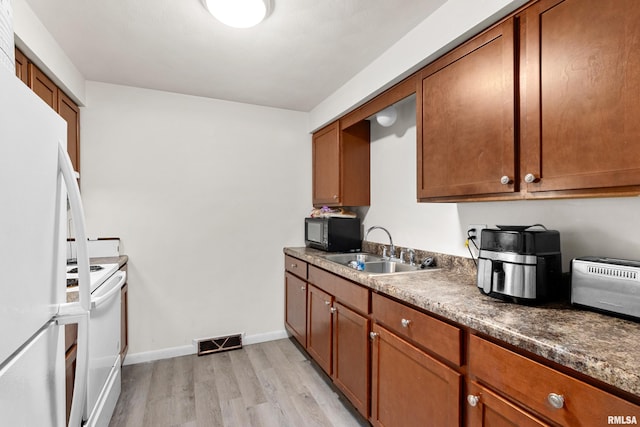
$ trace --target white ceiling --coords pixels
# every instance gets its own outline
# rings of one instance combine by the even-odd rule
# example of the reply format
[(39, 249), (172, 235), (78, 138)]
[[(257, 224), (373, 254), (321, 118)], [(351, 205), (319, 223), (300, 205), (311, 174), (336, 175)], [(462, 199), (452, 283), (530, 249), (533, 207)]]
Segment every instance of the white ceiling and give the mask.
[(86, 79), (90, 80), (303, 111), (309, 111), (369, 64), (447, 0), (273, 0), (274, 8), (268, 19), (251, 29), (233, 29), (218, 22), (204, 8), (200, 0), (26, 0), (32, 9)]

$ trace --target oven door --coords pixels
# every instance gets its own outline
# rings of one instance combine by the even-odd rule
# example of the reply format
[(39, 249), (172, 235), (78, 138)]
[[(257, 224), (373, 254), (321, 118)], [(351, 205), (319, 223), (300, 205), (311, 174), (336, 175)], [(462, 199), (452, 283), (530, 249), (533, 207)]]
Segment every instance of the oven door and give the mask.
[(89, 316), (89, 329), (90, 333), (89, 348), (89, 363), (87, 399), (85, 414), (86, 426), (107, 426), (114, 409), (120, 390), (120, 350), (121, 288), (126, 280), (126, 272), (120, 271), (109, 278), (91, 294), (91, 308)]

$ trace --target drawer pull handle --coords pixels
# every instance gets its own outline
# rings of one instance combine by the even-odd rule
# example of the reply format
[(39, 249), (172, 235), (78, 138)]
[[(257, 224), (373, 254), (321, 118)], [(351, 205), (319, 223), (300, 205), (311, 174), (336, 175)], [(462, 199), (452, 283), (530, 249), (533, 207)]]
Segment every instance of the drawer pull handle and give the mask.
[(372, 341), (376, 340), (375, 339), (378, 335), (378, 333), (372, 331), (372, 332), (369, 333), (370, 340)]
[(406, 328), (410, 325), (411, 321), (411, 320), (402, 318), (401, 321), (402, 327)]
[(338, 310), (334, 307), (330, 307), (332, 308), (330, 310), (331, 314), (335, 314), (337, 311)]
[(476, 407), (479, 402), (480, 398), (479, 396), (475, 395), (468, 395), (467, 397), (467, 401), (471, 407)]
[(556, 409), (560, 409), (563, 408), (564, 404), (564, 397), (565, 396), (554, 393), (550, 393), (547, 398), (548, 401), (551, 406)]

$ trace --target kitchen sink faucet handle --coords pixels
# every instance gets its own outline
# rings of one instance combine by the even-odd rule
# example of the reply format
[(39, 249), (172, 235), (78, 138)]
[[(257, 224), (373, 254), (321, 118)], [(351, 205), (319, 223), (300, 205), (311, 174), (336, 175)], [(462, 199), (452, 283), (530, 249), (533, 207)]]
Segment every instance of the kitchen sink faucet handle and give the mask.
[(413, 266), (414, 264), (415, 266), (415, 250), (413, 249), (409, 249), (408, 251), (409, 257), (408, 262), (409, 260), (409, 265)]

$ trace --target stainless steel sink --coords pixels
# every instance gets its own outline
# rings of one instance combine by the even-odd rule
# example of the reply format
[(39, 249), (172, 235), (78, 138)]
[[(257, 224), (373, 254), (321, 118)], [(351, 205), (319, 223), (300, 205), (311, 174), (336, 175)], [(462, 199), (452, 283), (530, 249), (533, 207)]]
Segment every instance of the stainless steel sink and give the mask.
[(341, 254), (336, 254), (326, 255), (325, 258), (326, 260), (346, 265), (353, 261), (357, 261), (359, 260), (363, 262), (380, 261), (382, 260), (382, 257), (378, 255), (366, 253), (343, 253)]
[(394, 274), (415, 272), (437, 270), (437, 268), (431, 268), (423, 269), (418, 265), (412, 265), (399, 262), (395, 260), (385, 259), (379, 255), (367, 253), (342, 253), (338, 254), (325, 255), (325, 259), (339, 264), (348, 266), (355, 269), (357, 268), (357, 261), (364, 262), (364, 267), (363, 272), (371, 275)]
[(410, 272), (425, 271), (417, 265), (411, 265), (397, 262), (385, 260), (381, 261), (365, 262), (363, 271), (370, 274), (386, 274), (401, 273)]

